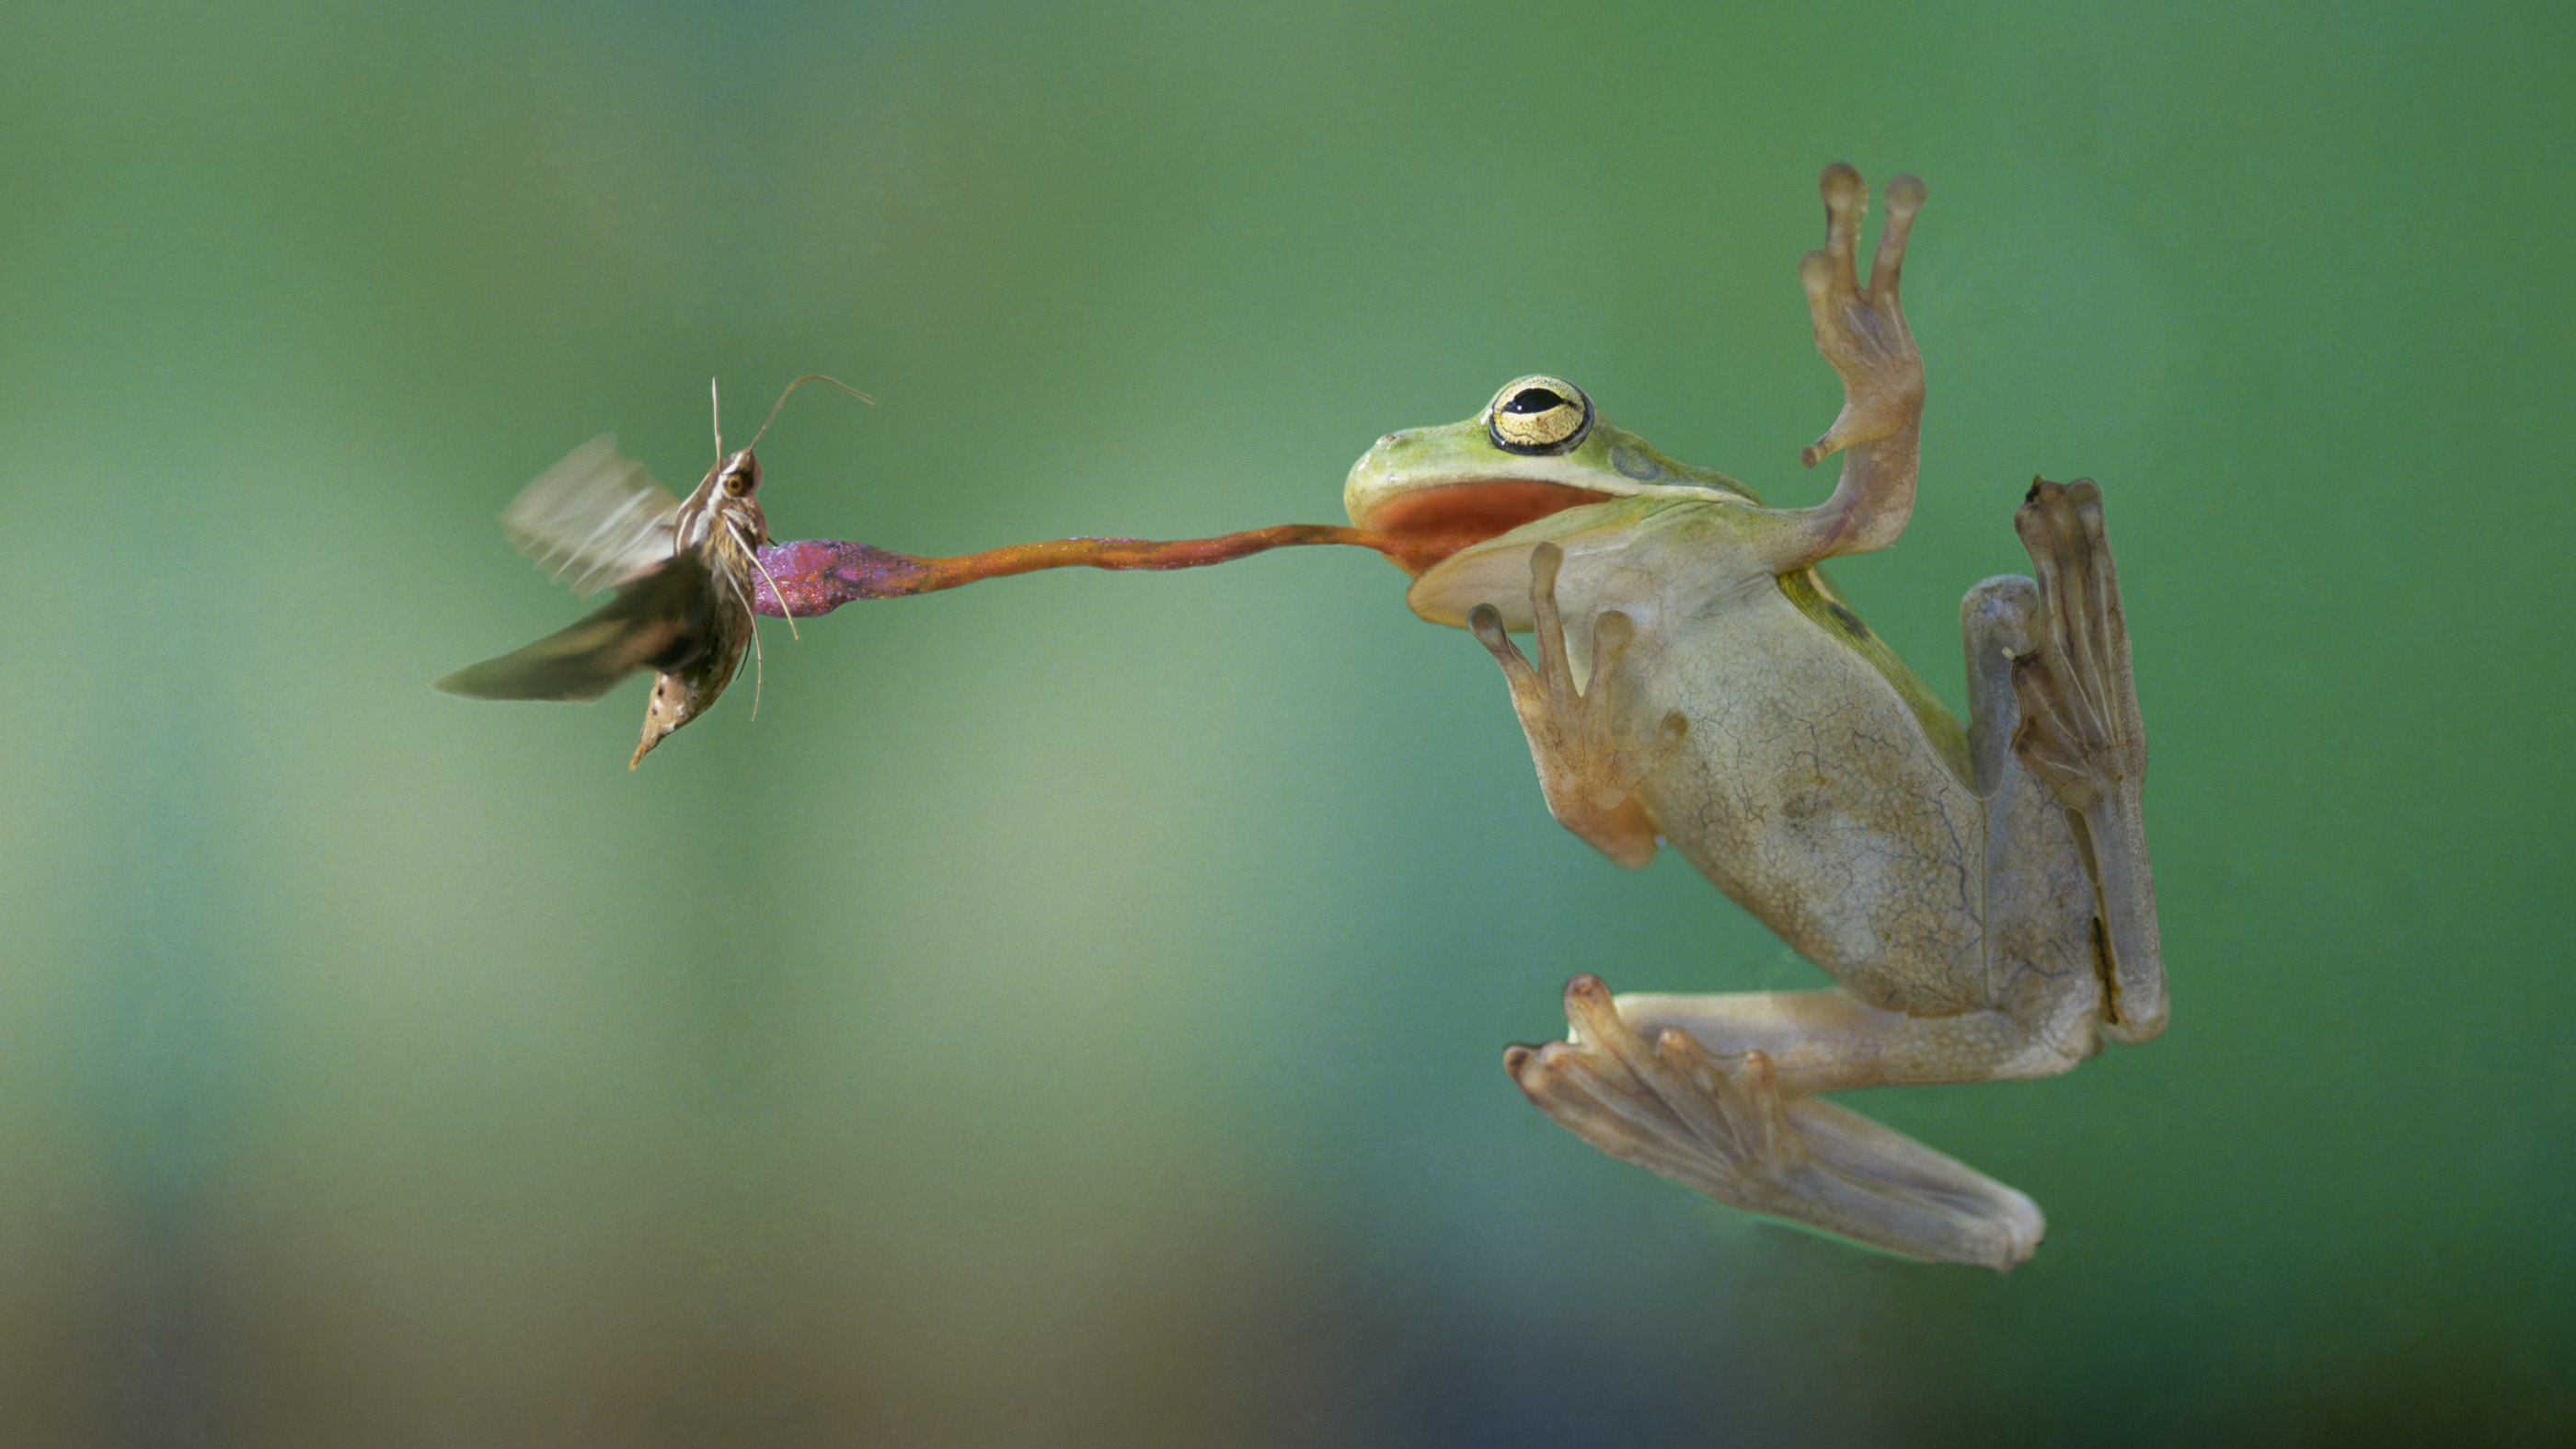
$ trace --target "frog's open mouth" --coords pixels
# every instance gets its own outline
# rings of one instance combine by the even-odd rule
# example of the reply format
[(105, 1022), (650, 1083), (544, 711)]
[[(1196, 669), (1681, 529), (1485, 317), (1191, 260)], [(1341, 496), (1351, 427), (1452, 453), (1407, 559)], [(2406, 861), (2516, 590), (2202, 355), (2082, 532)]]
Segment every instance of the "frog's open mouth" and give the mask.
[(1457, 553), (1528, 523), (1572, 507), (1611, 501), (1613, 494), (1531, 479), (1495, 478), (1419, 488), (1386, 500), (1354, 523), (1397, 544), (1387, 555), (1415, 577)]

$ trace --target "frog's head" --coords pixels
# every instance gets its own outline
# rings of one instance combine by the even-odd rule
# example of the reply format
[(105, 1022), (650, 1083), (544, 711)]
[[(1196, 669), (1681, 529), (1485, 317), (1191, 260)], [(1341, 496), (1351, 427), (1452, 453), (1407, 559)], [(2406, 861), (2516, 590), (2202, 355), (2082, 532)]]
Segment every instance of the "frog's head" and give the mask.
[(1426, 620), (1459, 625), (1478, 603), (1503, 603), (1508, 627), (1527, 628), (1528, 551), (1562, 529), (1531, 526), (1575, 508), (1636, 497), (1728, 500), (1759, 506), (1748, 488), (1725, 475), (1670, 460), (1632, 434), (1606, 423), (1584, 391), (1560, 378), (1537, 373), (1508, 382), (1476, 416), (1458, 423), (1387, 433), (1354, 465), (1345, 487), (1345, 507), (1354, 525), (1403, 543), (1392, 556), (1417, 577), (1407, 601)]

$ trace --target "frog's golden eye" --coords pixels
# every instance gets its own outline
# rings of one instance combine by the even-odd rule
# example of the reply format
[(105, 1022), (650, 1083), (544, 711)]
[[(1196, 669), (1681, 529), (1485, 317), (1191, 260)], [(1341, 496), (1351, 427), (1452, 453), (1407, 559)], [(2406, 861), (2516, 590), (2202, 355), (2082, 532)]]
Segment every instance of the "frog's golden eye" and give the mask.
[(1594, 421), (1594, 409), (1588, 397), (1578, 388), (1562, 379), (1542, 374), (1519, 378), (1499, 390), (1487, 410), (1488, 431), (1494, 444), (1506, 452), (1522, 455), (1552, 455), (1570, 451), (1582, 443)]

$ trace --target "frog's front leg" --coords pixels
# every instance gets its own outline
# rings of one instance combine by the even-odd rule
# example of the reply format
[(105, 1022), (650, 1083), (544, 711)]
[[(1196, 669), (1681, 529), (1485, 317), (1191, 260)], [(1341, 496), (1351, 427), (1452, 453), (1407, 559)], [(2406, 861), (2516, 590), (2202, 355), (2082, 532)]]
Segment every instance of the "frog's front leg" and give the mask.
[(1589, 684), (1576, 690), (1555, 588), (1564, 553), (1553, 542), (1538, 545), (1531, 553), (1535, 664), (1511, 642), (1493, 605), (1479, 605), (1470, 615), (1470, 627), (1501, 665), (1530, 745), (1547, 804), (1557, 820), (1620, 865), (1634, 869), (1649, 863), (1658, 845), (1653, 825), (1633, 792), (1655, 762), (1678, 744), (1687, 727), (1679, 713), (1665, 715), (1655, 739), (1641, 748), (1622, 741), (1616, 733), (1625, 700), (1614, 681), (1617, 664), (1634, 637), (1633, 621), (1616, 611), (1602, 613), (1595, 620)]
[(1809, 468), (1838, 451), (1845, 452), (1844, 470), (1832, 497), (1816, 507), (1775, 513), (1776, 529), (1765, 542), (1765, 556), (1775, 573), (1789, 573), (1833, 556), (1887, 547), (1903, 534), (1916, 493), (1924, 380), (1922, 360), (1902, 310), (1898, 287), (1911, 225), (1928, 197), (1921, 180), (1900, 175), (1887, 185), (1887, 216), (1866, 285), (1858, 277), (1856, 250), (1869, 192), (1855, 169), (1838, 163), (1825, 171), (1820, 184), (1828, 214), (1826, 246), (1802, 259), (1799, 273), (1808, 297), (1817, 348), (1845, 383), (1846, 401), (1833, 426), (1801, 455)]
[(1912, 1258), (2008, 1269), (2030, 1256), (2044, 1232), (2044, 1219), (2029, 1197), (1857, 1114), (1816, 1098), (1782, 1095), (1771, 1059), (1758, 1049), (1724, 1057), (1711, 1052), (1687, 1031), (1666, 1028), (1651, 1043), (1628, 1024), (1598, 977), (1577, 976), (1566, 989), (1569, 1040), (1507, 1051), (1506, 1068), (1537, 1107), (1600, 1150), (1739, 1208), (1801, 1222)]

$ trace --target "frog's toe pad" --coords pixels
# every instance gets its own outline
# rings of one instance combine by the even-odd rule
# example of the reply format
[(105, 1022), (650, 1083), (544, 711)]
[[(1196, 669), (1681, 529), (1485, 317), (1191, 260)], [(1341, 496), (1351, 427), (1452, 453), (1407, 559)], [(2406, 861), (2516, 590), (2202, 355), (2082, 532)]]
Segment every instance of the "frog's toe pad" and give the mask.
[(1775, 1212), (1769, 1185), (1804, 1168), (1805, 1146), (1783, 1110), (1770, 1060), (1758, 1051), (1720, 1058), (1682, 1030), (1667, 1030), (1650, 1044), (1620, 1017), (1604, 982), (1584, 974), (1570, 982), (1565, 993), (1570, 1039), (1538, 1047), (1514, 1046), (1506, 1054), (1506, 1068), (1535, 1106), (1600, 1150), (1734, 1205)]

